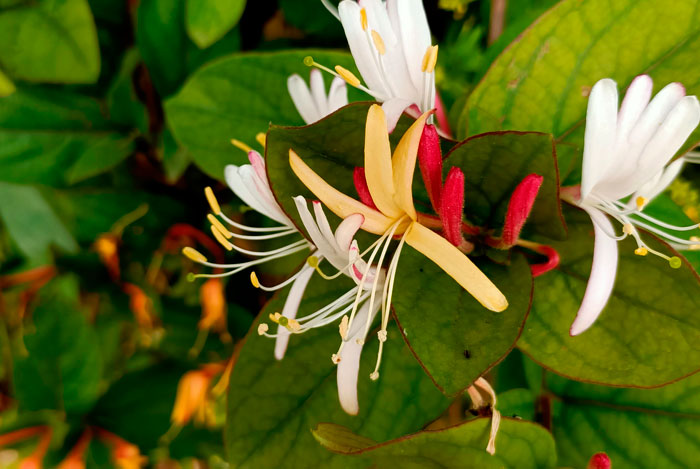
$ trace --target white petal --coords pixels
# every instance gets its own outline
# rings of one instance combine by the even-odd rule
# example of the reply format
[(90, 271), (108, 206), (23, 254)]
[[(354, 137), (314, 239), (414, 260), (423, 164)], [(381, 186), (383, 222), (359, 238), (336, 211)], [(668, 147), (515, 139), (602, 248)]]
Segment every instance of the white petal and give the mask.
[(296, 108), (303, 120), (308, 124), (314, 123), (320, 118), (320, 114), (314, 102), (312, 95), (303, 79), (298, 74), (293, 74), (288, 78), (287, 85), (289, 93)]
[(422, 89), (423, 77), (422, 66), (424, 54), (431, 45), (431, 34), (422, 0), (387, 0), (387, 8), (392, 26), (402, 44), (406, 62), (414, 87), (418, 90)]
[(653, 80), (647, 75), (640, 75), (633, 80), (628, 89), (622, 103), (618, 116), (616, 149), (620, 151), (629, 145), (628, 139), (631, 131), (637, 123), (644, 110), (649, 103), (653, 87)]
[(262, 205), (262, 211), (259, 211), (279, 223), (292, 227), (294, 226), (277, 202), (266, 179), (260, 179), (252, 165), (243, 165), (237, 170), (242, 179), (252, 181), (252, 187), (249, 183), (248, 188), (256, 198), (258, 203)]
[(382, 108), (385, 114), (387, 125), (387, 130), (391, 133), (394, 129), (404, 110), (413, 104), (413, 102), (409, 100), (401, 98), (393, 98), (382, 103)]
[[(348, 341), (344, 345), (341, 355), (341, 360), (337, 367), (337, 380), (339, 401), (344, 411), (351, 415), (357, 415), (359, 411), (359, 405), (357, 393), (357, 384), (360, 365), (360, 359), (363, 346), (357, 343), (356, 339), (365, 339), (364, 334), (364, 327), (361, 327), (355, 335), (350, 336)], [(355, 318), (354, 322), (364, 325), (367, 320), (369, 312), (369, 302), (365, 301)], [(380, 301), (375, 301), (375, 305), (373, 306), (372, 319), (379, 309)]]
[(317, 120), (325, 117), (328, 113), (328, 102), (325, 90), (325, 85), (322, 72), (318, 69), (313, 68), (310, 73), (310, 89), (318, 114)]
[(586, 120), (582, 173), (581, 193), (582, 199), (586, 198), (598, 182), (604, 177), (609, 166), (615, 163), (613, 151), (616, 135), (617, 113), (618, 100), (617, 89), (614, 81), (606, 78), (599, 81), (593, 86), (589, 97)]
[[(278, 215), (273, 213), (268, 208), (266, 202), (260, 197), (254, 176), (255, 173), (251, 165), (235, 166), (237, 165), (227, 165), (225, 168), (225, 178), (227, 183), (231, 189), (244, 203), (252, 208), (256, 211), (274, 220), (279, 221), (274, 217)], [(288, 222), (279, 222), (285, 224)]]
[(372, 91), (384, 96), (389, 96), (389, 91), (385, 88), (381, 74), (374, 57), (373, 45), (368, 41), (366, 33), (362, 28), (360, 12), (361, 8), (354, 0), (343, 0), (339, 5), (338, 10), (352, 56), (359, 71), (368, 86)]
[[(323, 235), (311, 214), (309, 210), (305, 199), (301, 196), (296, 196), (294, 200), (302, 222), (313, 243), (317, 248), (320, 254), (328, 260), (335, 267), (339, 269), (345, 266), (345, 261), (339, 255), (335, 246), (329, 243), (325, 236)], [(332, 243), (335, 244), (335, 239)]]
[(630, 133), (629, 142), (640, 150), (646, 145), (673, 108), (685, 95), (685, 90), (681, 84), (677, 83), (671, 83), (658, 92), (646, 108), (639, 120)]
[(344, 106), (348, 104), (347, 89), (346, 82), (342, 79), (336, 76), (332, 81), (328, 96), (328, 114), (332, 113)]
[[(293, 282), (286, 300), (281, 314), (289, 319), (294, 319), (297, 314), (301, 300), (310, 279), (314, 273), (315, 269), (307, 265), (302, 268), (303, 271)], [(274, 351), (274, 355), (277, 360), (281, 360), (284, 356), (291, 333), (284, 326), (278, 326)]]
[(337, 227), (335, 233), (335, 238), (340, 250), (345, 252), (349, 251), (354, 237), (364, 221), (364, 216), (360, 214), (353, 214), (344, 219)]
[(670, 164), (652, 180), (642, 186), (633, 196), (630, 200), (630, 209), (634, 204), (635, 206), (637, 197), (644, 197), (649, 202), (666, 189), (671, 182), (676, 178), (681, 171), (685, 162), (683, 158), (678, 158)]
[(607, 235), (605, 231), (613, 233), (614, 229), (610, 221), (604, 213), (594, 208), (582, 207), (587, 211), (593, 221), (595, 240), (592, 267), (582, 303), (570, 330), (570, 335), (575, 336), (583, 332), (593, 325), (607, 303), (614, 287), (618, 261), (618, 250), (617, 241)]

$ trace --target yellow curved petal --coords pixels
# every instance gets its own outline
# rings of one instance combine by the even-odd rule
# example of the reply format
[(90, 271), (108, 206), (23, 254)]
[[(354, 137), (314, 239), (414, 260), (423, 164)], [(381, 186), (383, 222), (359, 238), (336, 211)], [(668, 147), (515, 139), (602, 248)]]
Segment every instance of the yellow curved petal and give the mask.
[(483, 272), (465, 255), (443, 237), (418, 223), (413, 223), (406, 233), (406, 242), (438, 265), (449, 275), (454, 279), (478, 301), (485, 307), (493, 311), (499, 312), (505, 310), (508, 306), (507, 299)]
[(395, 202), (402, 210), (410, 216), (412, 220), (416, 220), (417, 215), (413, 204), (412, 193), (412, 185), (416, 162), (418, 148), (424, 125), (427, 118), (433, 111), (429, 111), (420, 116), (411, 126), (402, 137), (394, 152), (392, 160), (394, 188), (395, 188)]
[(361, 227), (364, 230), (374, 234), (383, 234), (392, 224), (393, 220), (385, 216), (379, 212), (348, 196), (339, 191), (330, 185), (316, 173), (291, 149), (289, 151), (289, 159), (291, 168), (304, 185), (325, 205), (338, 216), (345, 218), (358, 212), (364, 216), (364, 222)]
[(391, 218), (397, 218), (403, 213), (394, 200), (394, 182), (392, 170), (392, 163), (391, 150), (385, 115), (381, 106), (374, 104), (369, 109), (366, 122), (365, 133), (365, 145), (364, 149), (365, 159), (365, 174), (369, 190), (373, 200), (379, 211)]

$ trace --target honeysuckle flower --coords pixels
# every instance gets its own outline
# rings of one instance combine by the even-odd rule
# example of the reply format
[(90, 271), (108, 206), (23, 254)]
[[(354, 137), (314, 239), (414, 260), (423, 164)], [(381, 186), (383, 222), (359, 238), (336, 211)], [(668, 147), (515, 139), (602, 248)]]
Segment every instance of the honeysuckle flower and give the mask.
[(330, 114), (348, 103), (346, 82), (341, 77), (336, 77), (332, 80), (330, 88), (327, 95), (326, 93), (324, 80), (321, 71), (317, 69), (312, 69), (310, 73), (310, 81), (308, 87), (301, 76), (294, 74), (289, 77), (287, 83), (288, 90), (297, 110), (306, 124), (311, 124)]
[[(268, 334), (268, 324), (261, 323), (258, 328), (258, 334), (277, 338), (286, 337), (290, 334), (300, 334), (315, 328), (322, 327), (341, 319), (339, 329), (342, 341), (338, 352), (331, 357), (333, 362), (338, 365), (337, 378), (339, 398), (342, 408), (348, 413), (354, 415), (358, 413), (357, 385), (360, 356), (369, 328), (381, 305), (378, 296), (384, 289), (386, 274), (385, 269), (379, 269), (372, 265), (372, 258), (368, 263), (362, 260), (357, 243), (353, 238), (364, 221), (363, 214), (352, 214), (346, 217), (333, 233), (320, 201), (312, 202), (314, 214), (309, 211), (305, 198), (300, 196), (294, 198), (301, 220), (313, 243), (317, 248), (317, 255), (310, 258), (309, 263), (328, 279), (343, 275), (350, 277), (356, 285), (337, 299), (312, 313), (300, 318), (276, 314), (271, 315), (271, 320), (285, 327), (286, 331), (279, 327), (277, 334)], [(332, 276), (328, 276), (321, 271), (319, 264), (324, 259), (338, 271)], [(290, 291), (289, 296), (297, 295), (292, 301), (298, 305), (301, 300), (301, 293)], [(353, 326), (350, 328), (348, 315), (350, 311), (357, 312)], [(380, 264), (386, 252), (384, 251), (379, 261)]]
[(140, 453), (139, 447), (125, 440), (117, 435), (103, 429), (93, 427), (96, 436), (108, 446), (109, 446), (111, 459), (117, 469), (139, 469), (147, 464), (148, 458)]
[[(642, 75), (633, 80), (618, 111), (617, 83), (610, 79), (603, 79), (596, 83), (590, 93), (586, 122), (582, 177), (580, 194), (565, 190), (564, 196), (587, 212), (593, 221), (595, 240), (592, 268), (584, 298), (570, 332), (573, 337), (588, 329), (595, 321), (605, 306), (612, 292), (617, 268), (618, 256), (617, 241), (629, 236), (634, 238), (638, 246), (634, 253), (642, 256), (652, 253), (668, 260), (672, 268), (678, 268), (682, 264), (678, 257), (671, 257), (650, 248), (641, 238), (638, 228), (644, 229), (677, 246), (689, 246), (698, 243), (671, 235), (667, 231), (686, 231), (698, 226), (680, 227), (669, 224), (643, 213), (645, 206), (669, 184), (681, 170), (683, 159), (670, 162), (700, 121), (700, 104), (695, 96), (685, 96), (685, 89), (678, 83), (672, 83), (663, 88), (650, 102), (653, 84), (650, 76)], [(622, 224), (622, 235), (617, 236), (609, 217)]]
[(208, 420), (207, 412), (208, 408), (208, 400), (210, 393), (210, 385), (214, 377), (224, 371), (226, 365), (218, 363), (203, 365), (200, 369), (186, 372), (180, 380), (178, 385), (175, 402), (171, 416), (171, 421), (178, 426), (184, 426), (194, 417), (198, 423), (206, 423)]
[(37, 445), (32, 453), (20, 461), (18, 467), (21, 469), (42, 469), (44, 458), (49, 448), (53, 433), (52, 427), (42, 425), (24, 428), (0, 435), (0, 447), (13, 444), (37, 436), (39, 437)]
[[(498, 289), (462, 252), (443, 237), (421, 224), (413, 204), (412, 182), (416, 164), (418, 146), (428, 113), (423, 114), (408, 130), (401, 139), (392, 156), (384, 112), (381, 106), (372, 105), (368, 113), (365, 132), (365, 172), (368, 188), (376, 210), (338, 191), (317, 174), (290, 148), (290, 165), (297, 176), (329, 209), (342, 218), (358, 213), (365, 216), (361, 227), (365, 231), (382, 236), (377, 242), (370, 259), (380, 250), (384, 253), (395, 235), (401, 238), (387, 270), (387, 279), (382, 295), (382, 315), (381, 328), (379, 332), (379, 350), (377, 363), (371, 378), (377, 378), (384, 343), (387, 338), (387, 328), (395, 277), (402, 248), (407, 243), (437, 264), (488, 309), (502, 312), (508, 305), (506, 298)], [(350, 316), (349, 327), (353, 328), (355, 311)], [(384, 261), (380, 258), (378, 266)]]
[(420, 112), (425, 112), (436, 106), (435, 77), (434, 69), (437, 58), (437, 45), (431, 46), (431, 35), (424, 8), (421, 0), (363, 0), (358, 3), (354, 0), (342, 0), (336, 9), (327, 1), (322, 1), (332, 14), (341, 21), (355, 63), (367, 86), (363, 86), (358, 78), (344, 68), (337, 66), (335, 72), (317, 64), (311, 59), (307, 61), (307, 65), (315, 65), (341, 77), (351, 85), (364, 91), (383, 104), (387, 119), (388, 129), (393, 130), (402, 112), (413, 105), (417, 106)]
[[(498, 431), (500, 426), (501, 414), (496, 408), (497, 398), (494, 390), (485, 378), (479, 377), (472, 386), (467, 388), (467, 392), (472, 402), (472, 407), (476, 410), (486, 408), (490, 406), (491, 412), (491, 429), (486, 449), (491, 455), (495, 455), (496, 449), (495, 444)], [(485, 392), (489, 397), (490, 402), (482, 398), (481, 391)]]
[(87, 428), (70, 451), (59, 465), (57, 469), (86, 469), (85, 454), (90, 444), (92, 437), (91, 429)]

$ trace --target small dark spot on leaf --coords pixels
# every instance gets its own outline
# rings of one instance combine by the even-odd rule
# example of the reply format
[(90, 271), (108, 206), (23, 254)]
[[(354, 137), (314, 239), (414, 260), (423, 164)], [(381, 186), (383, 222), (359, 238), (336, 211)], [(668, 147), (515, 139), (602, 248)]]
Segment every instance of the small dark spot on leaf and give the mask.
[(473, 409), (471, 407), (468, 411), (471, 415), (475, 416), (479, 416), (480, 413), (479, 412), (477, 409)]
[(467, 349), (466, 348), (463, 352), (463, 354), (466, 359), (470, 359), (471, 357), (471, 352)]
[(422, 273), (425, 271), (423, 270), (425, 269), (421, 268), (418, 270)]

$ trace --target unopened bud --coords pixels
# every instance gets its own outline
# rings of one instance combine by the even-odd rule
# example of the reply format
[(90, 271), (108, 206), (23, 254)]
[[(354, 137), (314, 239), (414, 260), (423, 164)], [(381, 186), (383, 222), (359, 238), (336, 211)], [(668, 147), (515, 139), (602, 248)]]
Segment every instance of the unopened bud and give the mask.
[(538, 193), (543, 181), (543, 177), (536, 174), (530, 174), (521, 181), (512, 193), (507, 210), (505, 223), (502, 236), (502, 243), (508, 247), (513, 246), (517, 241), (521, 231), (531, 211)]

